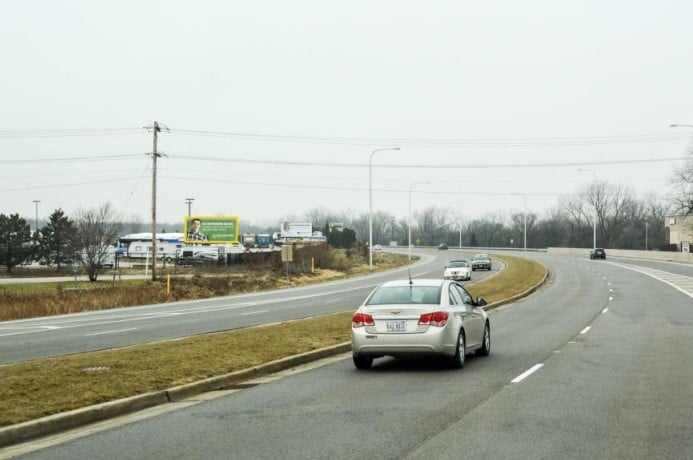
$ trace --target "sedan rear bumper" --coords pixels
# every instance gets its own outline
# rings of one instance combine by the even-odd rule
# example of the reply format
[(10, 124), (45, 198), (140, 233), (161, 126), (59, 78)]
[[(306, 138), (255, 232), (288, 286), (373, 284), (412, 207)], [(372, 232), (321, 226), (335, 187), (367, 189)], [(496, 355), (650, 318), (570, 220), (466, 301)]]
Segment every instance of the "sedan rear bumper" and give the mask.
[(385, 356), (438, 355), (452, 356), (456, 353), (457, 339), (457, 333), (450, 328), (440, 328), (432, 327), (424, 333), (400, 333), (378, 334), (367, 333), (364, 328), (352, 329), (352, 351), (355, 355), (376, 357)]

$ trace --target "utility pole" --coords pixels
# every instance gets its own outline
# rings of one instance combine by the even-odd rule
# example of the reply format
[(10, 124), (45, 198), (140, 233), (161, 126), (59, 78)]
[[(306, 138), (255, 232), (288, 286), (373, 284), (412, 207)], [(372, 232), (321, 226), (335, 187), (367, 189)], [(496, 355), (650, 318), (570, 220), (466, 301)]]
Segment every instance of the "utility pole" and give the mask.
[(185, 201), (188, 206), (188, 216), (191, 216), (191, 206), (192, 202), (196, 199), (192, 198), (186, 198)]
[(157, 121), (154, 121), (152, 126), (146, 128), (148, 129), (152, 129), (153, 133), (153, 150), (152, 157), (153, 161), (152, 174), (152, 281), (156, 281), (157, 244), (156, 233), (157, 224), (156, 223), (156, 189), (157, 183), (156, 179), (157, 171), (157, 159), (160, 155), (157, 150), (158, 134), (161, 130), (161, 129)]

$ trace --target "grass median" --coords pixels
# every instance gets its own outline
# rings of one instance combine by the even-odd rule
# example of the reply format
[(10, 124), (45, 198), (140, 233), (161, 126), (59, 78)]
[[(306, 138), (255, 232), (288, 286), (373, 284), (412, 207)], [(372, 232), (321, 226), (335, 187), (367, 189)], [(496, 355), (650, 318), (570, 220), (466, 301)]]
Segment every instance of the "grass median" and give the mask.
[[(285, 357), (349, 341), (351, 311), (262, 326), (97, 352), (91, 352), (55, 358), (36, 360), (0, 367), (0, 426), (5, 426), (91, 405), (171, 387), (243, 369)], [(476, 296), (482, 296), (493, 303), (524, 292), (541, 281), (545, 273), (545, 267), (529, 260), (504, 255), (495, 257), (505, 261), (507, 268), (488, 280), (470, 285), (469, 290)]]

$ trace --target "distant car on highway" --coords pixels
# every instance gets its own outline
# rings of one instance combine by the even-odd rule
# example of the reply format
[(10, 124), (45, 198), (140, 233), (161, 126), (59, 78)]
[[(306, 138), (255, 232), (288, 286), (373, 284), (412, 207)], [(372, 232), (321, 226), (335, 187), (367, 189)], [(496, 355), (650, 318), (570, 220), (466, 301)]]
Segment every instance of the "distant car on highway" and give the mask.
[(445, 243), (440, 243), (438, 246), (438, 250), (447, 250), (448, 248), (447, 244)]
[(383, 249), (381, 245), (377, 244), (375, 246), (374, 244), (373, 250), (376, 251), (382, 251), (382, 249)]
[(430, 279), (406, 279), (387, 282), (375, 288), (352, 316), (352, 349), (354, 366), (359, 369), (370, 369), (374, 359), (384, 356), (401, 357), (427, 355), (437, 355), (446, 358), (449, 367), (458, 369), (464, 367), (466, 354), (473, 352), (485, 356), (490, 353), (491, 342), (489, 317), (482, 307), (488, 302), (482, 297), (474, 299), (462, 285), (452, 280)]
[(486, 254), (477, 254), (472, 257), (471, 264), (473, 270), (484, 269), (488, 270), (492, 270), (492, 263), (490, 257)]
[(471, 278), (472, 270), (470, 264), (465, 260), (456, 260), (454, 261), (450, 261), (445, 267), (443, 275), (444, 279), (461, 280), (470, 280)]
[(590, 259), (601, 259), (605, 260), (606, 258), (606, 253), (604, 249), (602, 248), (596, 248), (590, 251)]

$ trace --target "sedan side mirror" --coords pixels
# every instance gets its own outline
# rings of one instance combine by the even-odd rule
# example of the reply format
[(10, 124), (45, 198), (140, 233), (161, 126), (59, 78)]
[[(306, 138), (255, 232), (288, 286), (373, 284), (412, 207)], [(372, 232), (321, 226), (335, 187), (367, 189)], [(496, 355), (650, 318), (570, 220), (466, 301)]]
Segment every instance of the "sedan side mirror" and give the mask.
[(488, 303), (486, 299), (482, 297), (478, 297), (476, 301), (476, 306), (480, 306), (479, 307), (487, 305)]

